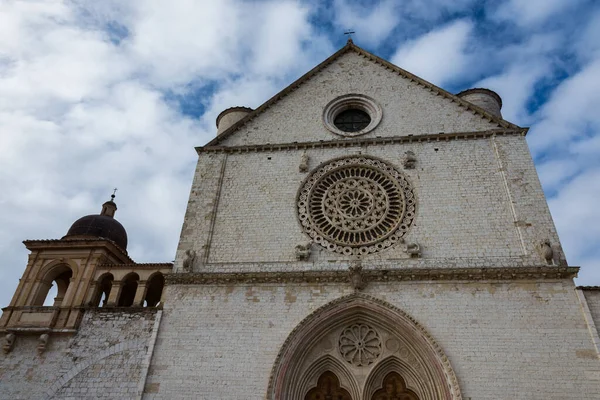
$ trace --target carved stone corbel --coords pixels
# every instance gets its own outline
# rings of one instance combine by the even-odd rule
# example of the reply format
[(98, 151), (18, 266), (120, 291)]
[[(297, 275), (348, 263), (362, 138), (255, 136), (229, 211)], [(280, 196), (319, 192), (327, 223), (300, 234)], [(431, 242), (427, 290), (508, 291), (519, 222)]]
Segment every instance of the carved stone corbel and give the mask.
[(192, 272), (195, 263), (196, 257), (196, 253), (193, 249), (189, 249), (185, 251), (185, 256), (183, 260), (183, 268), (184, 272)]
[(539, 245), (540, 253), (548, 265), (554, 265), (554, 252), (551, 245), (550, 241), (548, 239), (544, 239)]
[(306, 172), (308, 171), (308, 167), (309, 157), (306, 151), (302, 153), (300, 162), (299, 167), (299, 172)]
[(309, 259), (311, 252), (311, 248), (312, 242), (309, 242), (303, 245), (301, 244), (295, 247), (295, 251), (296, 259), (299, 261), (306, 261)]
[(5, 335), (4, 339), (3, 350), (5, 354), (7, 354), (12, 351), (14, 347), (16, 339), (16, 335), (13, 333), (9, 333)]
[(355, 291), (360, 291), (364, 289), (367, 285), (367, 281), (360, 262), (352, 262), (349, 267), (349, 274), (350, 282)]
[(406, 245), (405, 252), (412, 258), (418, 258), (421, 256), (421, 252), (420, 247), (417, 243), (406, 243)]
[(38, 353), (41, 354), (46, 350), (49, 339), (49, 334), (45, 333), (40, 335), (37, 348)]
[(402, 163), (404, 168), (407, 169), (414, 169), (417, 161), (417, 159), (414, 152), (412, 151), (406, 151), (403, 158)]

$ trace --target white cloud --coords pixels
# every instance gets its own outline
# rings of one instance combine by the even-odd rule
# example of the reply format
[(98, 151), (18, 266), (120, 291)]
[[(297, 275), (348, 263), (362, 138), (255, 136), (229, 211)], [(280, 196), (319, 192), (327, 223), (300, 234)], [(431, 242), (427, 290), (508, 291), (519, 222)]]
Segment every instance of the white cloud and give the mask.
[[(0, 183), (5, 195), (0, 197), (0, 305), (7, 305), (25, 265), (27, 252), (20, 242), (25, 239), (61, 238), (73, 221), (85, 214), (96, 213), (113, 188), (117, 187), (118, 218), (129, 232), (129, 254), (137, 261), (171, 261), (178, 238), (196, 157), (193, 147), (209, 141), (215, 133), (214, 117), (225, 108), (236, 105), (257, 106), (333, 52), (332, 41), (339, 41), (343, 29), (355, 28), (357, 44), (375, 46), (408, 26), (425, 25), (449, 15), (466, 12), (475, 2), (471, 0), (406, 1), (400, 6), (389, 0), (374, 5), (347, 0), (337, 0), (328, 11), (299, 1), (189, 1), (165, 2), (153, 0), (142, 3), (108, 0), (99, 2), (77, 1), (0, 1)], [(576, 75), (564, 81), (538, 113), (530, 117), (521, 111), (554, 60), (556, 51), (565, 47), (562, 32), (539, 35), (509, 46), (499, 43), (486, 50), (474, 33), (476, 20), (459, 19), (400, 46), (391, 61), (441, 86), (456, 79), (480, 79), (504, 96), (504, 114), (521, 121), (534, 121), (529, 141), (539, 153), (558, 144), (566, 156), (547, 159), (540, 169), (543, 181), (558, 193), (550, 202), (571, 261), (592, 259), (589, 243), (599, 237), (593, 226), (600, 226), (600, 218), (590, 204), (600, 194), (591, 179), (597, 179), (594, 159), (598, 138), (585, 132), (597, 130), (598, 120), (593, 113), (600, 107), (597, 32), (592, 18), (575, 46), (580, 61), (585, 62)], [(190, 96), (190, 91), (208, 85), (212, 86), (196, 100), (206, 108), (199, 119), (183, 115), (164, 91)], [(566, 8), (554, 1), (542, 5), (544, 18), (527, 16), (535, 11), (525, 7), (523, 16), (540, 22)], [(314, 23), (315, 12), (326, 13), (337, 31), (329, 33)], [(498, 63), (491, 77), (487, 69), (491, 63)], [(574, 204), (582, 215), (568, 209)]]
[(375, 4), (369, 3), (360, 3), (347, 0), (334, 0), (333, 6), (334, 22), (340, 35), (347, 30), (352, 30), (356, 32), (357, 42), (365, 46), (374, 45), (383, 40), (389, 35), (399, 22), (400, 16), (397, 10), (397, 3), (391, 0), (383, 1)]
[[(581, 277), (586, 277), (587, 284), (600, 284), (600, 269), (593, 269), (593, 265), (598, 265), (600, 257), (600, 250), (597, 245), (600, 237), (600, 209), (597, 202), (600, 197), (600, 167), (589, 169), (575, 178), (563, 187), (557, 196), (549, 200), (549, 205), (559, 233), (564, 250), (571, 265), (581, 265), (586, 273)], [(587, 265), (591, 261), (592, 265)]]
[(511, 0), (503, 3), (494, 11), (494, 16), (498, 18), (513, 21), (519, 25), (526, 27), (536, 24), (542, 23), (558, 13), (578, 6), (584, 1), (582, 0)]
[(459, 78), (469, 63), (469, 57), (466, 52), (469, 36), (473, 28), (472, 22), (465, 20), (458, 20), (440, 28), (432, 31), (416, 39), (403, 44), (396, 52), (391, 59), (393, 63), (437, 85), (442, 85), (450, 80)]
[(600, 117), (597, 112), (600, 108), (600, 58), (584, 67), (580, 72), (565, 80), (555, 89), (550, 98), (541, 109), (536, 117), (541, 121), (532, 127), (529, 142), (535, 152), (540, 152), (552, 147), (564, 149), (569, 140), (580, 139), (585, 136), (591, 131), (596, 133), (600, 131)]
[[(315, 36), (308, 21), (309, 13), (305, 7), (295, 2), (269, 2), (247, 3), (224, 1), (208, 6), (196, 2), (94, 3), (66, 2), (9, 2), (0, 5), (0, 186), (7, 188), (7, 195), (0, 197), (0, 252), (3, 264), (0, 269), (0, 305), (8, 303), (25, 265), (27, 252), (20, 243), (24, 239), (61, 238), (71, 223), (83, 215), (97, 213), (113, 187), (117, 187), (118, 220), (129, 230), (129, 255), (139, 262), (172, 261), (178, 239), (196, 158), (194, 147), (210, 140), (215, 135), (214, 118), (220, 110), (245, 100), (256, 106), (280, 89), (281, 82), (295, 78), (294, 71), (305, 68), (330, 47), (330, 42), (311, 44)], [(217, 89), (196, 100), (209, 107), (209, 112), (197, 120), (182, 114), (164, 94), (163, 89), (184, 95), (190, 82), (200, 87), (209, 80)], [(113, 29), (121, 29), (120, 36), (115, 39)]]

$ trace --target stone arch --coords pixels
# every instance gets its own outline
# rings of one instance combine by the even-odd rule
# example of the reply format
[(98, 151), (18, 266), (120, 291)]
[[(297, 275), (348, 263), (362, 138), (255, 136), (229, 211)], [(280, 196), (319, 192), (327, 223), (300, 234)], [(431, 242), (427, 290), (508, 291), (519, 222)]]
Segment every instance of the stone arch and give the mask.
[(41, 268), (36, 275), (36, 280), (38, 283), (32, 298), (31, 305), (36, 306), (43, 306), (53, 284), (56, 283), (57, 289), (57, 293), (53, 306), (60, 306), (65, 297), (71, 281), (76, 278), (78, 271), (77, 265), (69, 260), (54, 260)]
[(150, 276), (147, 280), (146, 292), (144, 298), (146, 307), (153, 307), (157, 306), (161, 299), (165, 281), (164, 276), (159, 270)]
[(405, 382), (408, 389), (417, 394), (420, 399), (425, 398), (435, 398), (436, 394), (432, 392), (428, 386), (424, 384), (423, 379), (428, 379), (428, 376), (423, 377), (419, 376), (419, 372), (406, 361), (394, 356), (390, 356), (378, 364), (371, 372), (368, 377), (364, 387), (363, 394), (363, 399), (371, 399), (376, 391), (382, 387), (385, 377), (389, 374), (394, 372), (399, 374)]
[(101, 275), (96, 281), (96, 286), (95, 291), (92, 302), (92, 305), (98, 307), (103, 307), (107, 305), (108, 299), (113, 286), (114, 278), (113, 273), (107, 272)]
[(83, 371), (98, 362), (112, 355), (129, 350), (147, 351), (147, 345), (144, 341), (138, 340), (131, 340), (129, 341), (119, 343), (97, 353), (75, 365), (68, 371), (55, 381), (52, 385), (45, 393), (44, 400), (52, 399), (59, 390)]
[(134, 272), (131, 272), (124, 277), (122, 281), (122, 286), (117, 305), (119, 306), (126, 307), (132, 306), (134, 301), (140, 279), (138, 274)]
[(305, 394), (311, 389), (317, 386), (318, 379), (327, 371), (334, 373), (340, 382), (340, 386), (348, 391), (353, 399), (358, 399), (360, 394), (360, 390), (355, 379), (350, 371), (340, 361), (329, 355), (325, 355), (310, 366), (308, 370), (303, 373), (298, 379), (300, 379), (299, 383), (296, 387), (296, 393), (285, 393), (291, 398), (303, 399)]
[[(401, 339), (414, 362), (418, 371), (412, 371), (409, 381), (413, 378), (418, 379), (421, 385), (418, 393), (422, 400), (461, 400), (462, 398), (456, 377), (448, 359), (440, 347), (426, 330), (412, 317), (400, 309), (384, 301), (360, 293), (356, 293), (338, 299), (317, 309), (302, 321), (290, 334), (282, 346), (273, 366), (266, 397), (270, 400), (298, 400), (299, 384), (302, 380), (300, 368), (305, 360), (306, 355), (322, 337), (327, 335), (336, 327), (351, 324), (358, 320), (380, 326), (385, 326), (394, 336)], [(403, 362), (384, 359), (374, 365), (372, 371), (385, 370), (394, 367), (405, 367)], [(371, 379), (372, 385), (377, 382), (378, 372), (374, 372)], [(362, 393), (355, 399), (362, 399)], [(406, 371), (406, 367), (398, 372)], [(287, 396), (290, 392), (295, 396)]]

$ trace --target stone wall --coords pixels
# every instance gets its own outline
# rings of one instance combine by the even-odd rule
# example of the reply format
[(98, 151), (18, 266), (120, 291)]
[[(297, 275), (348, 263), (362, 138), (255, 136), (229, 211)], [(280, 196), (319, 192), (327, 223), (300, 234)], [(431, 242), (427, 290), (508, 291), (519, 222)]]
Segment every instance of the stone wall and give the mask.
[(159, 311), (155, 309), (136, 310), (110, 309), (87, 310), (78, 332), (72, 336), (65, 334), (51, 334), (46, 351), (39, 355), (37, 351), (37, 336), (26, 336), (18, 334), (15, 347), (9, 354), (0, 354), (0, 399), (70, 399), (93, 398), (128, 399), (135, 398), (146, 370), (148, 349), (152, 347), (151, 339), (157, 328), (155, 321)]
[[(600, 365), (583, 319), (572, 280), (541, 283), (529, 282), (429, 282), (370, 284), (364, 293), (387, 302), (405, 311), (420, 323), (431, 335), (448, 357), (458, 379), (464, 399), (596, 399), (600, 382)], [(353, 291), (348, 285), (330, 284), (262, 285), (177, 285), (168, 287), (163, 320), (147, 382), (144, 399), (264, 399), (273, 365), (283, 343), (295, 327), (314, 310)]]
[(600, 327), (600, 289), (588, 289), (583, 291), (591, 315), (596, 327)]
[[(360, 154), (380, 158), (401, 170), (413, 187), (417, 202), (416, 216), (405, 238), (407, 242), (417, 242), (422, 248), (422, 259), (410, 259), (401, 246), (394, 246), (384, 251), (363, 257), (375, 268), (391, 259), (395, 267), (427, 268), (464, 267), (499, 267), (546, 264), (539, 251), (540, 241), (547, 239), (555, 246), (557, 256), (561, 255), (559, 240), (523, 136), (500, 137), (416, 143), (394, 144), (326, 149), (307, 149), (310, 170), (336, 157)], [(308, 263), (296, 263), (295, 247), (309, 240), (298, 222), (296, 201), (299, 188), (308, 175), (298, 171), (302, 152), (295, 150), (225, 154), (202, 153), (187, 209), (176, 265), (180, 266), (184, 249), (195, 249), (204, 265), (198, 271), (223, 271), (323, 269), (339, 268), (337, 261), (349, 258), (315, 245)], [(418, 160), (415, 169), (402, 169), (402, 156), (409, 150), (414, 152)]]

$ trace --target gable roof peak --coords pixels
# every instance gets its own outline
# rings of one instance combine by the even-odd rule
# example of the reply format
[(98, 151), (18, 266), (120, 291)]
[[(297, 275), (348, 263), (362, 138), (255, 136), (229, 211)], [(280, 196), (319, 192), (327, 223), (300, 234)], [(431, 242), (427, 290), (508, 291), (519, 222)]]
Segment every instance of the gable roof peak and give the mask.
[(346, 44), (336, 52), (258, 107), (225, 130), (203, 147), (208, 147), (217, 145), (247, 123), (262, 113), (317, 74), (349, 51), (352, 51), (382, 66), (419, 85), (444, 97), (489, 121), (497, 124), (499, 128), (512, 129), (521, 129), (520, 127), (492, 114), (484, 109), (465, 100), (387, 61), (365, 50), (353, 42), (352, 38), (348, 38)]

